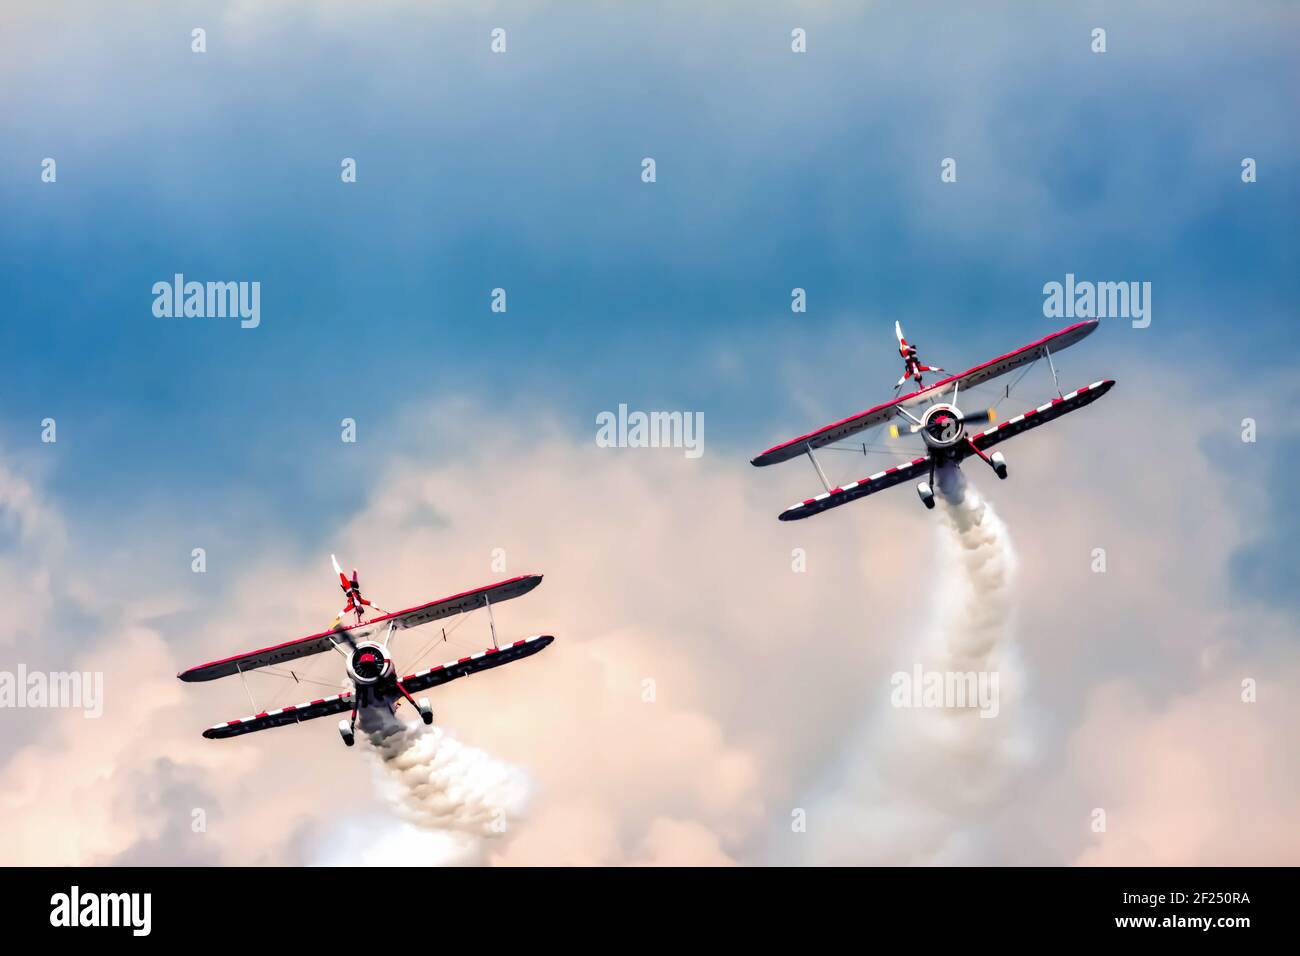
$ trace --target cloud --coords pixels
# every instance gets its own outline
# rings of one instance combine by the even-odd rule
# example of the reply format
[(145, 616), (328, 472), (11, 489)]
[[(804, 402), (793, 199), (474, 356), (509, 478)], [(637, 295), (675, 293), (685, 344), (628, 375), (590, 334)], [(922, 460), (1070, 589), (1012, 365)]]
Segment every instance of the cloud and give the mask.
[(464, 866), (480, 864), (483, 860), (482, 841), (463, 831), (452, 830), (432, 831), (411, 823), (369, 819), (342, 821), (337, 828), (327, 830), (310, 848), (305, 863), (321, 866)]
[[(105, 627), (91, 647), (67, 668), (106, 674), (102, 718), (86, 719), (79, 710), (40, 712), (42, 723), (0, 767), (0, 836), (6, 864), (73, 865), (149, 856), (157, 861), (165, 850), (181, 861), (190, 854), (180, 842), (165, 848), (158, 843), (159, 834), (176, 831), (182, 820), (188, 828), (192, 808), (170, 804), (165, 793), (180, 778), (201, 789), (211, 784), (201, 772), (218, 754), (203, 755), (185, 740), (171, 715), (181, 700), (181, 688), (167, 670), (170, 656), (158, 632), (129, 624)], [(0, 712), (7, 722), (15, 712)]]
[[(417, 405), (393, 430), (402, 439), (376, 454), (371, 486), (354, 510), (308, 543), (287, 532), (210, 596), (215, 611), (202, 623), (131, 619), (134, 597), (172, 604), (146, 580), (123, 581), (120, 601), (82, 610), (92, 619), (70, 663), (106, 672), (104, 719), (50, 713), (0, 766), (0, 842), (7, 863), (166, 860), (169, 835), (181, 836), (174, 859), (256, 864), (281, 862), (666, 864), (886, 859), (868, 842), (810, 851), (812, 835), (791, 832), (791, 811), (844, 797), (847, 773), (879, 754), (857, 751), (847, 729), (888, 699), (890, 673), (909, 667), (936, 576), (930, 516), (904, 490), (791, 526), (774, 517), (810, 476), (748, 467), (746, 451), (713, 445), (696, 461), (664, 449), (597, 449), (592, 438), (570, 437), (539, 408), (525, 424), (468, 402)], [(1038, 745), (1014, 786), (962, 817), (950, 846), (978, 862), (1223, 861), (1245, 859), (1297, 800), (1296, 760), (1277, 732), (1298, 679), (1233, 634), (1295, 623), (1263, 608), (1223, 611), (1231, 585), (1225, 556), (1241, 535), (1231, 517), (1232, 483), (1198, 449), (1183, 379), (1151, 367), (1126, 381), (1125, 406), (1108, 400), (1005, 446), (1013, 478), (1000, 484), (978, 469), (969, 476), (995, 504), (1021, 557), (1015, 624)], [(172, 675), (181, 666), (320, 628), (337, 610), (328, 552), (359, 568), (370, 597), (398, 607), (526, 570), (547, 575), (536, 592), (496, 609), (502, 638), (552, 632), (557, 643), (533, 658), (443, 687), (431, 695), (438, 725), (466, 746), (526, 772), (533, 789), (528, 812), (501, 840), (474, 847), (453, 831), (415, 830), (380, 801), (362, 755), (341, 745), (328, 720), (217, 743), (197, 736), (204, 725), (249, 712), (237, 681), (182, 686)], [(486, 619), (474, 614), (448, 635), (426, 628), (402, 635), (395, 651), (403, 671), (486, 644)], [(1159, 457), (1124, 423), (1132, 406), (1169, 425)], [(263, 675), (249, 681), (260, 702), (289, 703), (310, 693)], [(1258, 705), (1234, 703), (1232, 691), (1240, 675), (1266, 675)], [(298, 672), (303, 679), (338, 680), (338, 659), (322, 654)], [(53, 556), (44, 570), (72, 590), (77, 566)], [(1266, 788), (1206, 779), (1220, 758), (1236, 778), (1265, 780)], [(1094, 806), (1110, 807), (1107, 834), (1091, 834), (1087, 816)], [(1179, 843), (1158, 825), (1165, 811), (1183, 820)], [(195, 801), (205, 803), (207, 830), (187, 830)], [(1108, 552), (1107, 574), (1089, 570), (1096, 546)], [(1294, 861), (1294, 847), (1281, 840), (1268, 857)], [(795, 571), (794, 548), (804, 549), (808, 571)]]
[[(1288, 660), (1248, 663), (1238, 660), (1215, 670), (1214, 680), (1170, 700), (1156, 703), (1138, 682), (1121, 678), (1093, 690), (1083, 722), (1070, 738), (1071, 805), (1081, 826), (1094, 807), (1106, 811), (1106, 832), (1093, 834), (1073, 862), (1086, 865), (1295, 865), (1300, 858), (1300, 834), (1293, 821), (1300, 787), (1300, 767), (1294, 757), (1293, 729), (1300, 724), (1300, 706), (1294, 692), (1300, 685), (1300, 671)], [(1255, 703), (1243, 702), (1241, 680), (1256, 681), (1260, 693)]]
[(49, 570), (60, 558), (66, 543), (66, 531), (60, 516), (40, 496), (30, 481), (0, 461), (0, 579), (4, 580), (8, 589), (22, 602), (22, 615), (12, 615), (0, 636), (0, 645), (39, 638), (42, 634), (48, 614), (57, 596), (58, 584), (50, 578)]

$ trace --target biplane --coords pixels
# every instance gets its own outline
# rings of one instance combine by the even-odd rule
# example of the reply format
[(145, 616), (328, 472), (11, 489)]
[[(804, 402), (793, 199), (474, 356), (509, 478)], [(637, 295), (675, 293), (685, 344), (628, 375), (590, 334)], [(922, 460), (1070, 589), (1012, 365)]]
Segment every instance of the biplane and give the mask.
[[(329, 629), (316, 634), (195, 666), (176, 675), (184, 682), (206, 681), (233, 675), (241, 676), (255, 714), (208, 727), (202, 735), (209, 739), (222, 739), (350, 711), (350, 717), (339, 721), (338, 730), (346, 746), (353, 746), (359, 718), (363, 730), (378, 729), (390, 721), (403, 701), (409, 702), (427, 726), (434, 719), (428, 698), (413, 699), (412, 694), (533, 655), (554, 642), (551, 635), (530, 636), (502, 647), (498, 643), (492, 606), (530, 592), (542, 582), (542, 574), (521, 575), (389, 614), (363, 598), (356, 569), (349, 579), (330, 556), (348, 602)], [(390, 655), (390, 644), (397, 633), (421, 625), (483, 608), (487, 608), (492, 647), (400, 678)], [(348, 690), (295, 705), (258, 712), (244, 675), (259, 668), (269, 668), (332, 649), (344, 657)], [(301, 683), (298, 673), (291, 670), (283, 675)], [(355, 614), (355, 623), (344, 623), (347, 614)]]
[[(790, 506), (778, 516), (782, 521), (800, 520), (916, 478), (918, 495), (927, 509), (933, 509), (936, 468), (956, 465), (973, 456), (988, 464), (1000, 480), (1008, 478), (1008, 467), (1002, 452), (988, 452), (992, 446), (1092, 403), (1112, 389), (1114, 380), (1101, 380), (1066, 393), (1061, 390), (1053, 354), (1080, 341), (1098, 327), (1097, 319), (1077, 323), (1008, 353), (924, 387), (920, 373), (943, 370), (921, 364), (915, 346), (908, 344), (898, 323), (895, 330), (905, 371), (897, 390), (911, 377), (917, 384), (917, 390), (768, 449), (750, 461), (760, 467), (807, 456), (826, 491)], [(823, 448), (844, 448), (836, 444), (851, 436), (887, 424), (892, 438), (920, 434), (925, 446), (925, 454), (850, 483), (833, 486), (813, 451)], [(965, 413), (957, 405), (959, 394), (1046, 358), (1058, 397), (1009, 419), (978, 431), (967, 427), (997, 421), (994, 408)], [(867, 441), (845, 450), (870, 452)]]

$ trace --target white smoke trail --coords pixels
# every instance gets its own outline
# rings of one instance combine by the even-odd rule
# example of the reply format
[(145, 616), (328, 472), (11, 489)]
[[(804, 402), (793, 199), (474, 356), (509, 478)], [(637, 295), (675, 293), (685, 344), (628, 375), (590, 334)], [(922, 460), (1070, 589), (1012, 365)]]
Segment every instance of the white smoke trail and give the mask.
[(913, 643), (903, 672), (919, 666), (923, 673), (981, 673), (997, 681), (996, 716), (986, 720), (977, 708), (902, 708), (892, 705), (887, 690), (878, 687), (871, 697), (882, 705), (850, 746), (843, 776), (824, 805), (810, 809), (808, 827), (813, 858), (822, 863), (958, 863), (984, 857), (982, 827), (996, 811), (1028, 750), (1019, 707), (1020, 675), (1013, 639), (1015, 555), (1005, 525), (956, 467), (943, 467), (938, 474), (940, 558), (935, 567), (921, 573), (920, 599), (934, 617)]
[(398, 819), (389, 825), (368, 820), (362, 826), (352, 825), (331, 836), (322, 864), (359, 863), (365, 865), (466, 865), (487, 863), (492, 842), (506, 837), (526, 813), (531, 788), (527, 775), (519, 768), (499, 760), (484, 751), (463, 744), (438, 727), (403, 723), (382, 711), (363, 711), (361, 728), (375, 762), (376, 787), (382, 800), (394, 810)]
[(426, 829), (461, 832), (484, 839), (498, 838), (508, 832), (511, 822), (523, 817), (529, 799), (529, 783), (524, 771), (496, 759), (483, 751), (463, 744), (438, 727), (426, 727), (420, 723), (404, 725), (395, 722), (367, 734), (378, 758), (380, 791), (404, 820)]

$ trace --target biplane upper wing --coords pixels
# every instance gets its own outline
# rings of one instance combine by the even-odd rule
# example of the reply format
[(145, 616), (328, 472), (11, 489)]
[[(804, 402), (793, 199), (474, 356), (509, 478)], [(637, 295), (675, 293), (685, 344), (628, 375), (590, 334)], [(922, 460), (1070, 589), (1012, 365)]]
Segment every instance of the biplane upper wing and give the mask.
[(933, 401), (937, 398), (936, 393), (955, 384), (962, 388), (974, 387), (1037, 360), (1046, 349), (1054, 353), (1074, 344), (1096, 329), (1099, 320), (1087, 320), (1058, 331), (1006, 354), (939, 381), (920, 390), (900, 397), (771, 448), (752, 459), (752, 465), (762, 466), (783, 462), (805, 453), (806, 448), (816, 449), (843, 439), (851, 435), (887, 422), (894, 417), (899, 408), (908, 408)]
[(358, 641), (382, 635), (390, 624), (400, 630), (483, 607), (489, 602), (495, 604), (523, 595), (541, 583), (542, 574), (526, 574), (345, 627), (341, 627), (280, 644), (252, 651), (193, 667), (178, 674), (179, 679), (190, 682), (210, 680), (330, 650), (335, 642)]
[(211, 739), (221, 739), (344, 712), (353, 709), (354, 692), (346, 692), (333, 696), (229, 721), (206, 729), (202, 736)]
[(553, 635), (537, 635), (520, 640), (501, 648), (493, 648), (407, 676), (401, 682), (408, 692), (415, 693), (450, 681), (455, 679), (515, 661), (539, 652), (553, 642)]
[(1001, 422), (984, 431), (970, 436), (970, 440), (982, 451), (1022, 432), (1053, 420), (1089, 404), (1106, 394), (1115, 384), (1115, 380), (1102, 380), (1063, 395), (1013, 418)]
[(751, 465), (762, 466), (783, 462), (803, 454), (809, 448), (816, 449), (854, 434), (885, 423), (894, 417), (901, 400), (897, 399), (874, 407), (850, 417), (823, 427), (811, 433), (770, 448), (751, 460)]
[(540, 574), (527, 574), (472, 590), (378, 618), (375, 623), (386, 623), (391, 620), (396, 622), (396, 628), (403, 629), (418, 626), (435, 620), (483, 608), (489, 603), (495, 604), (524, 595), (539, 585), (544, 577)]
[(926, 473), (929, 468), (929, 456), (922, 456), (902, 465), (892, 467), (867, 477), (790, 506), (779, 515), (780, 520), (787, 521), (802, 519), (888, 488)]

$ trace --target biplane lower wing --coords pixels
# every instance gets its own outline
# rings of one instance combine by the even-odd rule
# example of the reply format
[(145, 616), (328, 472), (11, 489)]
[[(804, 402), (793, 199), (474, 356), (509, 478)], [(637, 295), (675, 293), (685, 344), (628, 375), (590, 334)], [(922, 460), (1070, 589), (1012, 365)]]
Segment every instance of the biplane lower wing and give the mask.
[(1028, 364), (1047, 354), (1053, 354), (1076, 343), (1096, 329), (1099, 320), (1088, 320), (1065, 328), (1003, 355), (928, 386), (923, 389), (882, 404), (769, 449), (752, 459), (752, 465), (763, 466), (783, 462), (865, 430), (887, 423), (897, 414), (899, 408), (910, 408), (938, 400), (938, 392), (957, 384), (962, 389), (974, 387)]
[(1102, 380), (1063, 395), (1013, 418), (1004, 421), (982, 432), (969, 436), (972, 443), (982, 451), (1020, 433), (1046, 423), (1089, 404), (1106, 394), (1115, 384), (1115, 380)]
[[(408, 693), (416, 693), (458, 678), (506, 664), (536, 654), (554, 641), (553, 635), (531, 636), (500, 649), (494, 648), (404, 677), (401, 683)], [(222, 739), (350, 711), (354, 706), (355, 690), (300, 704), (236, 719), (209, 728), (202, 733), (205, 738)], [(390, 689), (389, 695), (399, 693)]]
[(337, 695), (229, 721), (206, 729), (202, 736), (211, 739), (222, 739), (349, 711), (353, 708), (354, 692), (345, 692)]
[(893, 467), (793, 505), (779, 515), (781, 521), (799, 520), (886, 489), (924, 474), (929, 471), (929, 457), (921, 457), (902, 465)]
[[(961, 452), (961, 445), (954, 454), (959, 461), (980, 452), (1020, 433), (1051, 421), (1094, 402), (1108, 392), (1115, 384), (1114, 380), (1104, 380), (1082, 387), (970, 437), (975, 448)], [(785, 521), (802, 519), (926, 474), (929, 469), (929, 455), (876, 474), (791, 506), (778, 516)]]
[(347, 627), (341, 627), (277, 645), (263, 648), (193, 667), (177, 675), (180, 679), (187, 682), (211, 680), (319, 653), (330, 649), (337, 642), (359, 641), (382, 636), (390, 624), (399, 629), (414, 627), (439, 619), (482, 608), (488, 603), (496, 604), (525, 594), (541, 583), (542, 574), (528, 574), (474, 589), (449, 597), (378, 617)]
[(401, 683), (411, 694), (443, 684), (455, 679), (515, 661), (539, 652), (554, 641), (553, 635), (539, 635), (526, 638), (506, 647), (494, 648), (413, 674), (403, 678)]

